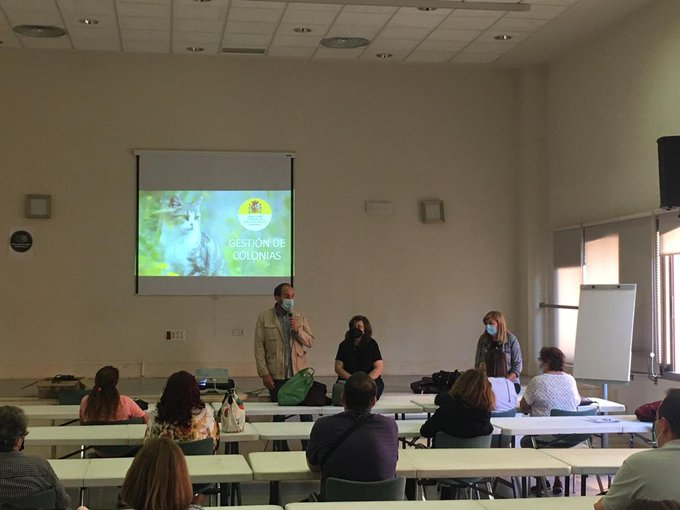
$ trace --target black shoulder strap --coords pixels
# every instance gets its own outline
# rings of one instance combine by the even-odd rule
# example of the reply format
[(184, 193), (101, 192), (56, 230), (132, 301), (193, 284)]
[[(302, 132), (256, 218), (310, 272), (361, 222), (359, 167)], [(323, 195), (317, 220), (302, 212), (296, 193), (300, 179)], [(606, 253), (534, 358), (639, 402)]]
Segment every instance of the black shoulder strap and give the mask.
[(320, 460), (320, 465), (322, 468), (340, 444), (343, 442), (362, 425), (368, 421), (373, 415), (370, 413), (364, 415), (357, 420), (346, 430), (337, 439), (326, 452), (324, 456)]

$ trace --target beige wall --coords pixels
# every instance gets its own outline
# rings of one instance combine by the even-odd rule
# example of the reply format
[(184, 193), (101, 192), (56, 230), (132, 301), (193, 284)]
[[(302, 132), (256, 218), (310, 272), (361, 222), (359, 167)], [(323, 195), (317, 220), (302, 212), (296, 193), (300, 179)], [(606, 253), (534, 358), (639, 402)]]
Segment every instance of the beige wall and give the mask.
[[(680, 30), (680, 3), (672, 0), (662, 0), (642, 9), (584, 47), (564, 57), (549, 67), (548, 86), (548, 160), (547, 213), (550, 228), (651, 211), (659, 206), (657, 152), (656, 139), (663, 135), (680, 134), (680, 78), (678, 34)], [(642, 402), (661, 398), (667, 383), (655, 386), (642, 376), (637, 376), (628, 388), (612, 386), (610, 395), (626, 403), (633, 409)], [(527, 273), (528, 282), (541, 277), (538, 269)], [(544, 312), (536, 311), (534, 315), (538, 321)], [(546, 254), (550, 255), (548, 238)], [(543, 221), (539, 216), (534, 221)]]
[[(506, 311), (513, 329), (520, 325), (518, 251), (518, 121), (516, 72), (511, 71), (429, 66), (390, 66), (332, 63), (264, 62), (226, 59), (2, 51), (0, 55), (0, 108), (2, 112), (0, 229), (28, 225), (36, 235), (33, 260), (8, 259), (5, 234), (0, 269), (0, 377), (38, 377), (60, 372), (90, 375), (103, 363), (115, 363), (129, 376), (145, 375), (165, 376), (171, 369), (226, 365), (236, 375), (253, 375), (252, 334), (256, 313), (272, 304), (271, 297), (135, 297), (134, 290), (135, 178), (133, 148), (277, 151), (296, 151), (296, 304), (309, 315), (318, 343), (309, 356), (320, 374), (330, 374), (337, 345), (352, 313), (364, 313), (371, 319), (390, 374), (424, 374), (440, 369), (470, 367), (482, 315), (492, 307)], [(23, 196), (28, 193), (53, 194), (53, 219), (27, 220), (22, 218)], [(444, 225), (424, 225), (418, 221), (418, 200), (433, 197), (445, 200), (447, 219)], [(366, 216), (362, 211), (365, 200), (391, 200), (397, 207), (394, 216)], [(186, 329), (188, 338), (183, 344), (163, 341), (163, 331), (172, 328)], [(245, 328), (245, 337), (231, 337), (232, 328)]]

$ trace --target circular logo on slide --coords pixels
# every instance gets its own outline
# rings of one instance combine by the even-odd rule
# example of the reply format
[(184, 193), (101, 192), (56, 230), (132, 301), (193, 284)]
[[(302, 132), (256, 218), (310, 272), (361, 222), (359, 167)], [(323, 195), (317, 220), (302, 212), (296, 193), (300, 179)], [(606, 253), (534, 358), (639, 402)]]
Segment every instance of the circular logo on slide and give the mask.
[(264, 200), (257, 198), (249, 198), (241, 204), (238, 210), (238, 216), (240, 224), (246, 229), (250, 231), (259, 231), (267, 227), (271, 221), (272, 217), (272, 211), (270, 205)]

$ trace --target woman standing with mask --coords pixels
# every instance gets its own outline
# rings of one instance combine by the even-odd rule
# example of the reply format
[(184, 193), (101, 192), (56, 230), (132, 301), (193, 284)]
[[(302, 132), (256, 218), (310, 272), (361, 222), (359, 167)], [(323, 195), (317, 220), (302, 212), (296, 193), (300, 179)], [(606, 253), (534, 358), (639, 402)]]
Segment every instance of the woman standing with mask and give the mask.
[(475, 358), (475, 367), (479, 368), (484, 361), (488, 351), (493, 348), (498, 348), (505, 354), (508, 368), (507, 378), (513, 383), (518, 394), (520, 390), (520, 382), (519, 378), (522, 368), (522, 356), (519, 342), (516, 336), (510, 332), (507, 328), (505, 319), (502, 313), (498, 311), (490, 311), (484, 316), (483, 321), (485, 329), (478, 341)]
[(335, 371), (339, 380), (345, 381), (355, 372), (364, 372), (375, 381), (377, 388), (377, 398), (379, 399), (384, 389), (384, 383), (381, 377), (383, 369), (383, 361), (378, 344), (372, 337), (372, 328), (369, 320), (365, 316), (357, 315), (349, 320), (349, 329), (346, 333), (344, 339), (339, 346), (335, 361)]

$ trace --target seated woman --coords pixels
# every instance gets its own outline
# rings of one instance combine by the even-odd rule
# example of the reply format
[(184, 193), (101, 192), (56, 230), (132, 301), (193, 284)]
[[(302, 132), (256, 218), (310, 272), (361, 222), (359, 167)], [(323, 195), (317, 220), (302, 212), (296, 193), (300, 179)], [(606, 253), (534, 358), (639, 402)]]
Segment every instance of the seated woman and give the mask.
[(147, 417), (144, 411), (128, 396), (120, 395), (117, 389), (119, 378), (119, 370), (112, 366), (104, 366), (97, 371), (93, 388), (89, 395), (84, 396), (81, 401), (79, 414), (81, 423), (95, 422), (121, 421), (133, 418), (142, 418), (146, 423)]
[(479, 369), (469, 369), (459, 376), (449, 392), (451, 399), (445, 399), (437, 410), (423, 425), (420, 430), (420, 436), (428, 438), (434, 438), (437, 432), (441, 431), (458, 438), (470, 438), (492, 434), (493, 428), (490, 422), (491, 412), (495, 405), (494, 396), (489, 382), (485, 374)]
[(505, 354), (499, 349), (490, 349), (487, 353), (484, 360), (483, 365), (485, 371), (492, 388), (495, 398), (495, 406), (493, 411), (503, 412), (515, 409), (517, 401), (517, 396), (514, 385), (507, 377), (507, 362)]
[(357, 315), (349, 320), (349, 329), (346, 333), (344, 340), (340, 343), (335, 360), (335, 371), (338, 376), (338, 381), (346, 381), (353, 374), (357, 372), (364, 372), (375, 381), (377, 389), (377, 399), (379, 399), (384, 390), (384, 383), (381, 377), (383, 369), (383, 361), (378, 344), (372, 337), (372, 327), (369, 320), (365, 316)]
[(220, 431), (215, 419), (212, 406), (206, 404), (201, 400), (197, 381), (193, 375), (185, 371), (178, 371), (169, 377), (158, 404), (149, 408), (149, 419), (145, 436), (145, 441), (157, 437), (164, 436), (176, 441), (193, 441), (212, 437), (216, 447)]
[(132, 508), (136, 510), (201, 510), (201, 506), (194, 504), (192, 487), (185, 458), (180, 448), (170, 439), (166, 437), (152, 439), (145, 443), (135, 457), (125, 477), (121, 492), (121, 498), (125, 504), (124, 508)]
[[(520, 407), (523, 412), (532, 416), (549, 416), (552, 409), (572, 411), (577, 410), (581, 400), (574, 377), (564, 372), (564, 365), (565, 357), (561, 350), (555, 347), (543, 347), (540, 352), (538, 359), (543, 373), (536, 376), (530, 381), (520, 402)], [(556, 437), (549, 435), (533, 437), (539, 447), (543, 443), (551, 443)], [(532, 436), (524, 436), (520, 443), (522, 447), (533, 447)], [(561, 480), (556, 477), (553, 492), (557, 494), (562, 492)]]

